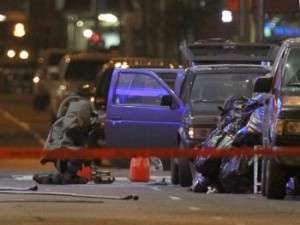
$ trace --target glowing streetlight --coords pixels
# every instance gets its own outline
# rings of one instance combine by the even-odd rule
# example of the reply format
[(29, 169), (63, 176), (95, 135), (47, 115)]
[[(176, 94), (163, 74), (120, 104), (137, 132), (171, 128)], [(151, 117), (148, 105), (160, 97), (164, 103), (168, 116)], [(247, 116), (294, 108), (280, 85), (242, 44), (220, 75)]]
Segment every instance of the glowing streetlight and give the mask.
[(24, 50), (23, 50), (19, 53), (19, 57), (22, 59), (28, 59), (29, 58), (29, 54), (28, 51)]
[(7, 17), (5, 15), (1, 14), (0, 15), (0, 22), (1, 22), (5, 21)]
[(20, 23), (17, 23), (14, 28), (13, 35), (16, 37), (22, 37), (24, 36), (26, 32), (25, 33), (25, 28), (24, 24)]
[(99, 14), (98, 16), (98, 20), (104, 22), (113, 24), (114, 23), (118, 22), (118, 19), (115, 15), (108, 13), (104, 14)]
[(17, 53), (13, 50), (8, 50), (7, 53), (6, 53), (9, 58), (14, 58), (16, 54)]
[(232, 16), (232, 12), (228, 10), (223, 10), (222, 13), (222, 22), (224, 23), (228, 23), (232, 22), (233, 17)]
[(93, 31), (91, 29), (87, 29), (83, 31), (83, 36), (87, 38), (91, 38), (92, 34), (93, 36)]

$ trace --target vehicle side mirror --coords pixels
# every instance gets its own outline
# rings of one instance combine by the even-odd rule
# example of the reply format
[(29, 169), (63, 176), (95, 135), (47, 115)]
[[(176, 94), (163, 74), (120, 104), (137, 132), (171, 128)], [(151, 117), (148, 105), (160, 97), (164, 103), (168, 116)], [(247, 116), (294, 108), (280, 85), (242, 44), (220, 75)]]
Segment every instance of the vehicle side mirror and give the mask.
[(171, 108), (173, 105), (173, 97), (170, 95), (163, 95), (161, 99), (161, 104), (159, 105), (164, 106), (169, 106)]
[(263, 76), (265, 77), (260, 77), (256, 78), (253, 90), (253, 92), (262, 93), (267, 93), (271, 91), (272, 81), (273, 83), (273, 77), (271, 76)]

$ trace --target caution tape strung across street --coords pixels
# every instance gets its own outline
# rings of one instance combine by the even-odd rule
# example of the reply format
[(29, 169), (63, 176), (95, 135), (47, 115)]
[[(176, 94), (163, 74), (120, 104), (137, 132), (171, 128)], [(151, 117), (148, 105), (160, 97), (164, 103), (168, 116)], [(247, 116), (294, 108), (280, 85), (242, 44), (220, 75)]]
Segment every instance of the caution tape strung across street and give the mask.
[(42, 157), (56, 159), (63, 159), (78, 158), (82, 159), (121, 158), (129, 158), (141, 156), (142, 157), (153, 157), (155, 156), (161, 158), (178, 158), (183, 157), (190, 158), (194, 158), (199, 156), (208, 157), (208, 156), (217, 158), (228, 157), (239, 155), (251, 156), (256, 155), (288, 156), (300, 156), (300, 147), (278, 147), (271, 149), (267, 149), (259, 148), (254, 150), (254, 148), (240, 148), (218, 149), (203, 149), (199, 148), (195, 149), (187, 149), (165, 148), (152, 148), (148, 149), (128, 148), (101, 148), (73, 150), (67, 149), (58, 149), (50, 151), (45, 151), (40, 148), (29, 148), (0, 148), (0, 159), (27, 158), (40, 158)]

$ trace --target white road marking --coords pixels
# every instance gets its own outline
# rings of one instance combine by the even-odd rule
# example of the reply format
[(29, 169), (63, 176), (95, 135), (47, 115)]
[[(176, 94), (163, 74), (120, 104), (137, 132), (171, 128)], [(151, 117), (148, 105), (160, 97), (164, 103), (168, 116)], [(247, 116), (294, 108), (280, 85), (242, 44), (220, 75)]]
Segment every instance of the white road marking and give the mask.
[(190, 209), (192, 211), (200, 211), (200, 208), (196, 207), (188, 207), (188, 209)]
[(126, 177), (115, 177), (115, 180), (118, 181), (128, 181), (130, 180)]
[(170, 199), (176, 201), (182, 200), (181, 199), (181, 198), (176, 196), (169, 196)]
[(5, 118), (11, 121), (21, 128), (25, 131), (32, 135), (42, 146), (45, 144), (45, 139), (43, 138), (38, 134), (32, 131), (32, 130), (29, 124), (25, 122), (20, 121), (15, 117), (8, 112), (0, 108), (0, 112), (3, 116)]
[(33, 180), (32, 179), (33, 175), (13, 175), (12, 178), (16, 180), (25, 181)]
[(154, 191), (162, 191), (162, 189), (158, 187), (152, 186), (149, 188)]
[(219, 220), (223, 220), (223, 217), (213, 216), (209, 218), (212, 218), (210, 219)]

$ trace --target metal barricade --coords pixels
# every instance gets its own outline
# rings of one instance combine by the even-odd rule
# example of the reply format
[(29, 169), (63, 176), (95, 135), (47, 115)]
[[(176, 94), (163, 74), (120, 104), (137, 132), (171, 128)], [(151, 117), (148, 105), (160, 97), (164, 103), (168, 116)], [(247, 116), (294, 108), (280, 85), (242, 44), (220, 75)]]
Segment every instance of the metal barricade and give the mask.
[(256, 153), (255, 155), (255, 151), (260, 150), (262, 149), (262, 145), (255, 145), (254, 147), (254, 155), (253, 159), (254, 163), (254, 183), (254, 189), (253, 187), (254, 194), (256, 194), (260, 192), (261, 184), (262, 186), (261, 179), (261, 173), (259, 173), (259, 169), (261, 166), (261, 160), (260, 160), (258, 155)]

